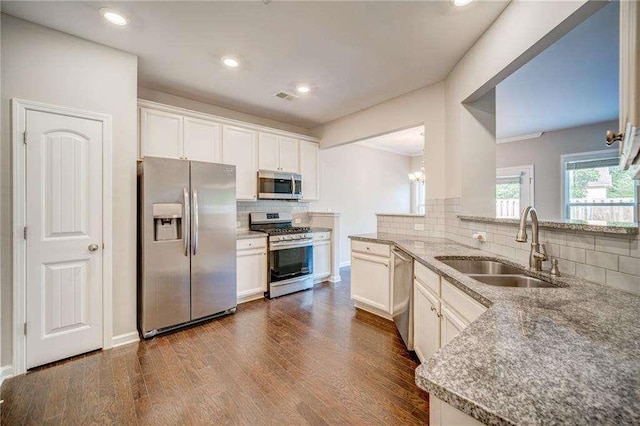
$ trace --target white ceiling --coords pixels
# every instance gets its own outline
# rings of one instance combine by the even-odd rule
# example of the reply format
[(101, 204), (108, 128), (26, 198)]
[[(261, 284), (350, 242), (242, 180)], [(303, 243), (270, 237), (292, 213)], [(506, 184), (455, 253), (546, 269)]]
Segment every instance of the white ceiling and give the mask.
[(391, 152), (407, 156), (413, 156), (422, 155), (424, 148), (424, 126), (419, 126), (367, 139), (362, 141), (356, 142), (359, 145), (367, 147)]
[(556, 130), (601, 122), (618, 118), (619, 111), (618, 82), (619, 49), (618, 44), (619, 18), (619, 2), (612, 2), (570, 32), (502, 82), (496, 88), (496, 137), (502, 139), (522, 135)]
[[(390, 1), (354, 2), (314, 1), (272, 1), (265, 5), (262, 1), (213, 2), (157, 1), (93, 1), (77, 2), (55, 1), (2, 1), (2, 12), (138, 55), (140, 85), (309, 128), (368, 107), (443, 79), (458, 61), (507, 6), (508, 1), (478, 1), (457, 9), (448, 0), (419, 2)], [(119, 10), (130, 18), (131, 24), (124, 28), (118, 28), (105, 22), (97, 11), (106, 6)], [(273, 96), (281, 90), (292, 91), (301, 82), (310, 83), (314, 90), (291, 103)], [(226, 54), (236, 54), (242, 62), (241, 69), (229, 70), (220, 65), (220, 57)]]

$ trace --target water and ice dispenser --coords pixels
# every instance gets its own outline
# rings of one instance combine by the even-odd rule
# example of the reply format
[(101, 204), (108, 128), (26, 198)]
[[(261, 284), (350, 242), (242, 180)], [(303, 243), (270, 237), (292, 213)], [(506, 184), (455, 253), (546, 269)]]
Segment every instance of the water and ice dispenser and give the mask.
[(163, 241), (180, 240), (182, 237), (182, 204), (178, 203), (155, 203), (153, 206), (154, 232), (154, 241)]

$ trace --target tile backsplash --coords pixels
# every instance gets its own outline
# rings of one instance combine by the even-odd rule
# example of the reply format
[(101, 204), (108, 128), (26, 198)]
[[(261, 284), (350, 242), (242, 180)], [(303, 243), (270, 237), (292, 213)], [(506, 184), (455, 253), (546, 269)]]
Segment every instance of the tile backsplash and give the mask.
[(309, 223), (310, 219), (308, 216), (309, 203), (307, 202), (271, 200), (260, 200), (253, 202), (249, 202), (237, 201), (237, 220), (240, 224), (239, 228), (246, 229), (249, 227), (249, 212), (292, 212), (294, 220), (299, 219), (301, 224)]
[[(582, 232), (540, 229), (540, 242), (544, 243), (549, 258), (558, 258), (561, 273), (569, 274), (638, 294), (640, 294), (640, 236), (613, 236)], [(515, 241), (518, 226), (510, 224), (493, 224), (460, 220), (457, 216), (460, 212), (461, 198), (450, 199), (432, 200), (427, 201), (427, 213), (425, 217), (378, 215), (378, 232), (425, 237), (443, 237), (470, 246), (510, 258), (527, 266), (530, 252), (530, 243), (519, 243)], [(486, 240), (481, 242), (473, 238), (472, 234), (477, 232), (486, 232)], [(550, 269), (550, 260), (544, 263), (544, 269)], [(416, 225), (423, 226), (425, 230), (416, 230)]]

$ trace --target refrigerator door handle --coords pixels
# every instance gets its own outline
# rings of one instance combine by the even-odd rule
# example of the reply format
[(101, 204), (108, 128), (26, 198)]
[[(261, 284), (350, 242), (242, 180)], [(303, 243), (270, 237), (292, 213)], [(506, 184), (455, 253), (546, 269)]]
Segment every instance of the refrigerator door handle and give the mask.
[(190, 207), (189, 192), (187, 187), (183, 187), (183, 210), (184, 208), (183, 217), (183, 227), (182, 231), (184, 244), (184, 256), (189, 256), (190, 236)]
[(199, 218), (198, 197), (198, 193), (195, 187), (192, 189), (193, 207), (193, 256), (197, 255), (199, 238)]

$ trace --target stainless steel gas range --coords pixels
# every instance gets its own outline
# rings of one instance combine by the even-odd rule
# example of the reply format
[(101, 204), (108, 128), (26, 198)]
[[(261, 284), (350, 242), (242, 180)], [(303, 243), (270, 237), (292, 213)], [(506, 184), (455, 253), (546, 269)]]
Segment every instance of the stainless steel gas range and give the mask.
[(250, 230), (266, 232), (268, 236), (269, 257), (268, 268), (268, 290), (267, 297), (274, 298), (313, 287), (313, 235), (309, 227), (292, 227), (292, 216), (290, 212), (269, 213), (263, 212), (252, 212), (250, 216)]

